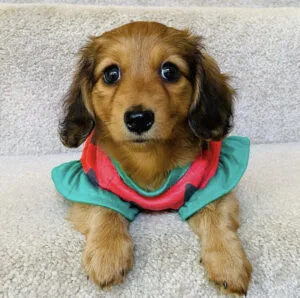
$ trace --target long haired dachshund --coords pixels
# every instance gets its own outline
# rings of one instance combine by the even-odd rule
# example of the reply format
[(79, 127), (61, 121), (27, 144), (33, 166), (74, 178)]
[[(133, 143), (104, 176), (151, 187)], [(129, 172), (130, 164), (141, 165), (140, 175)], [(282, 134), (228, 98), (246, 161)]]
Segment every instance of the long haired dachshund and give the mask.
[[(232, 125), (234, 92), (228, 83), (229, 77), (221, 73), (214, 59), (204, 51), (200, 37), (193, 35), (187, 30), (177, 30), (155, 22), (134, 22), (105, 33), (98, 37), (92, 37), (81, 51), (78, 65), (72, 84), (64, 102), (64, 115), (60, 127), (60, 138), (66, 147), (77, 147), (82, 144), (93, 130), (93, 140), (104, 152), (115, 160), (135, 183), (146, 190), (155, 190), (163, 184), (171, 170), (191, 163), (203, 148), (207, 147), (210, 141), (221, 140), (228, 134)], [(238, 212), (238, 202), (234, 194), (230, 193), (211, 203), (188, 219), (191, 229), (199, 236), (202, 243), (201, 261), (207, 272), (209, 278), (223, 291), (227, 293), (246, 294), (251, 276), (252, 269), (236, 231), (239, 227)], [(133, 264), (133, 244), (128, 230), (129, 222), (121, 214), (105, 207), (74, 203), (71, 208), (69, 217), (75, 228), (87, 237), (83, 257), (83, 263), (86, 273), (94, 282), (103, 287), (121, 283)]]

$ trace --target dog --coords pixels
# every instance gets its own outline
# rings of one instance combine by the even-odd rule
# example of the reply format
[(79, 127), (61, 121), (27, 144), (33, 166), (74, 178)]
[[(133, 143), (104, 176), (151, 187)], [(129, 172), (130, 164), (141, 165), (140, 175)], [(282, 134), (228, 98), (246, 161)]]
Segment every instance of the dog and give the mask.
[[(188, 30), (179, 30), (154, 22), (133, 22), (105, 33), (98, 37), (91, 37), (85, 46), (80, 50), (80, 59), (70, 88), (64, 100), (64, 113), (60, 126), (60, 137), (63, 144), (68, 147), (79, 147), (88, 137), (92, 145), (100, 149), (104, 157), (109, 156), (136, 185), (146, 191), (155, 191), (163, 185), (172, 170), (185, 167), (193, 162), (198, 155), (209, 151), (212, 144), (220, 144), (229, 133), (233, 122), (233, 111), (234, 91), (229, 84), (229, 77), (221, 72), (215, 60), (206, 53), (202, 44), (202, 38), (193, 34)], [(238, 212), (238, 202), (233, 192), (229, 191), (205, 206), (187, 218), (188, 225), (200, 238), (202, 245), (200, 260), (207, 272), (209, 278), (224, 293), (246, 295), (251, 277), (252, 269), (237, 233), (239, 225)], [(83, 254), (83, 266), (88, 277), (101, 287), (107, 287), (121, 283), (133, 264), (133, 244), (128, 230), (129, 222), (120, 212), (103, 206), (75, 202), (71, 207), (69, 217), (75, 228), (86, 236), (86, 242)], [(94, 171), (90, 177), (97, 184)], [(147, 204), (147, 198), (143, 202)]]

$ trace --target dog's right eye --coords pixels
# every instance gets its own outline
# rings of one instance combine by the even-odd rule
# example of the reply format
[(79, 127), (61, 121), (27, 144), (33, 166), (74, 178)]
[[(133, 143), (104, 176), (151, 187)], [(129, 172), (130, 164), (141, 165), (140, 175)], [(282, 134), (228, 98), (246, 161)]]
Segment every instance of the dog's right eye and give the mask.
[(112, 66), (108, 66), (104, 71), (103, 80), (105, 84), (110, 85), (114, 84), (119, 80), (121, 76), (120, 69), (117, 65), (110, 65)]
[(167, 62), (163, 64), (161, 68), (161, 76), (163, 79), (164, 80), (168, 82), (174, 82), (178, 81), (178, 80), (180, 76), (180, 72), (177, 66), (174, 64), (170, 62)]

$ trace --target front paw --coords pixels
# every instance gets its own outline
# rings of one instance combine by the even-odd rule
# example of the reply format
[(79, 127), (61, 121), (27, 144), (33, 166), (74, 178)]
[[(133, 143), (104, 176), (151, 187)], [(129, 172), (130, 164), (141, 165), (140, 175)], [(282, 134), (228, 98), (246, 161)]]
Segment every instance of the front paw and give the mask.
[(217, 286), (223, 293), (230, 294), (247, 295), (248, 286), (251, 279), (252, 267), (248, 260), (243, 248), (237, 248), (229, 250), (228, 248), (221, 247), (219, 248), (205, 251), (202, 256), (201, 262), (204, 266), (207, 271), (208, 277), (210, 280), (214, 282)]
[(87, 276), (102, 288), (105, 288), (122, 283), (127, 272), (132, 268), (133, 260), (133, 245), (131, 239), (122, 236), (116, 237), (111, 236), (106, 238), (91, 241), (87, 241), (83, 256), (83, 265)]

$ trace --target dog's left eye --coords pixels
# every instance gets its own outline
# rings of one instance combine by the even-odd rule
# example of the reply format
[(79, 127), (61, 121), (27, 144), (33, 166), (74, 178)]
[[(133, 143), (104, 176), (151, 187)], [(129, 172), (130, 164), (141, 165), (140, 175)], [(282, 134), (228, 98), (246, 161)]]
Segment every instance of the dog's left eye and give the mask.
[(161, 68), (161, 77), (166, 81), (171, 82), (175, 82), (179, 79), (180, 75), (180, 72), (177, 66), (174, 64), (170, 62), (167, 62), (163, 64)]
[(108, 84), (109, 85), (115, 84), (120, 78), (121, 77), (120, 68), (116, 65), (111, 65), (104, 70), (104, 74), (103, 79), (104, 83)]

